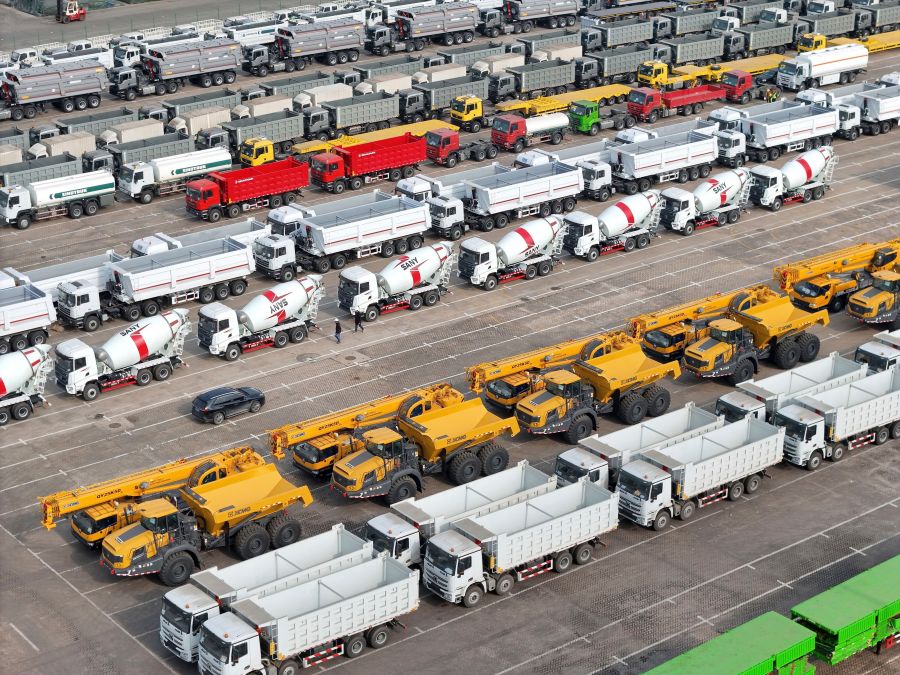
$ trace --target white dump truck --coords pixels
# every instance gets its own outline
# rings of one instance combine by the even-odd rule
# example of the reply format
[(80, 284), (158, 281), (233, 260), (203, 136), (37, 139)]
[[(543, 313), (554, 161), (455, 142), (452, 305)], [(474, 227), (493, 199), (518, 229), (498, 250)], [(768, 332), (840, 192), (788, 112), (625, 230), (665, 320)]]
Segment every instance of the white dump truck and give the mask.
[(215, 240), (144, 256), (109, 263), (111, 282), (104, 288), (77, 282), (60, 284), (60, 314), (67, 324), (93, 330), (109, 317), (117, 317), (134, 322), (141, 316), (150, 317), (157, 316), (162, 308), (195, 299), (205, 304), (243, 294), (247, 287), (247, 277), (256, 269), (250, 246), (230, 238)]
[(231, 156), (227, 148), (214, 148), (159, 158), (146, 162), (138, 162), (121, 166), (117, 183), (119, 192), (143, 204), (149, 204), (155, 197), (184, 191), (188, 180), (204, 176), (213, 171), (229, 170), (233, 164)]
[(374, 321), (382, 314), (405, 309), (414, 310), (435, 305), (449, 289), (451, 272), (457, 258), (451, 242), (439, 242), (408, 253), (391, 262), (378, 274), (359, 266), (343, 269), (340, 274), (338, 289), (338, 306), (353, 315), (362, 314), (366, 321)]
[[(28, 150), (28, 159), (36, 159), (48, 157), (58, 157), (68, 153), (80, 159), (85, 153), (89, 153), (97, 149), (99, 138), (86, 131), (75, 131), (75, 132), (48, 137), (34, 143)], [(51, 127), (58, 133), (58, 127)]]
[(413, 83), (413, 79), (411, 74), (396, 72), (376, 75), (356, 85), (353, 90), (354, 95), (359, 95), (383, 92), (390, 94), (395, 94), (402, 90), (410, 89)]
[(852, 82), (858, 74), (864, 72), (868, 66), (869, 52), (865, 45), (857, 43), (848, 43), (802, 53), (781, 63), (778, 68), (777, 85), (784, 90), (797, 91), (811, 87), (816, 88), (828, 84)]
[(519, 279), (531, 279), (549, 274), (560, 261), (566, 228), (563, 220), (555, 215), (529, 221), (508, 233), (496, 244), (477, 237), (471, 237), (462, 242), (459, 256), (457, 276), (488, 291), (493, 290), (500, 284)]
[(524, 53), (510, 53), (489, 56), (479, 60), (472, 64), (469, 69), (470, 73), (481, 79), (489, 78), (490, 76), (504, 72), (508, 69), (514, 67), (521, 67), (525, 65), (525, 57)]
[(29, 284), (0, 288), (0, 355), (12, 351), (21, 351), (30, 346), (45, 344), (49, 337), (48, 329), (56, 320), (57, 316), (52, 297), (40, 288)]
[(656, 235), (662, 204), (659, 191), (649, 190), (645, 192), (627, 196), (607, 208), (598, 216), (579, 211), (568, 214), (565, 218), (566, 233), (563, 242), (563, 248), (572, 254), (588, 261), (595, 261), (599, 256), (619, 251), (629, 252), (635, 249), (644, 249)]
[[(841, 127), (841, 114), (838, 109), (812, 104), (792, 107), (760, 115), (743, 118), (739, 121), (737, 131), (719, 132), (719, 139), (738, 140), (738, 144), (723, 152), (720, 144), (719, 160), (735, 165), (734, 159), (740, 156), (740, 135), (744, 140), (744, 158), (759, 162), (774, 161), (787, 152), (810, 149), (817, 146), (830, 145), (833, 137)], [(859, 111), (855, 107), (851, 111), (858, 123)]]
[(661, 192), (662, 206), (660, 222), (666, 229), (678, 232), (685, 236), (691, 235), (694, 231), (712, 226), (723, 226), (738, 222), (748, 202), (751, 182), (750, 172), (744, 168), (738, 168), (710, 176), (691, 192), (678, 188), (667, 188)]
[(109, 127), (97, 136), (97, 148), (103, 148), (108, 145), (128, 143), (159, 137), (165, 133), (163, 122), (157, 119), (149, 118), (126, 121)]
[[(194, 139), (203, 130), (218, 127), (239, 117), (226, 107), (220, 106), (211, 106), (209, 107), (188, 111), (168, 121), (165, 127), (165, 133), (182, 133)], [(239, 108), (247, 106), (235, 106)]]
[(611, 152), (612, 182), (617, 189), (629, 195), (647, 191), (655, 183), (676, 180), (681, 183), (701, 177), (707, 177), (717, 156), (717, 139), (712, 133), (713, 124), (700, 122), (696, 129), (663, 135), (645, 140), (617, 145)]
[(818, 468), (824, 458), (838, 462), (846, 452), (873, 443), (880, 446), (891, 439), (900, 439), (900, 369), (895, 367), (879, 373), (870, 374), (865, 378), (813, 395), (798, 396), (793, 405), (784, 406), (775, 415), (775, 424), (786, 430), (785, 447), (785, 459), (798, 466), (803, 466), (812, 471)]
[(780, 169), (764, 166), (757, 166), (751, 169), (751, 184), (749, 196), (750, 203), (776, 211), (780, 210), (784, 204), (799, 202), (805, 203), (821, 199), (830, 187), (838, 157), (831, 146), (823, 146), (817, 149), (811, 150), (788, 162)]
[(776, 413), (782, 408), (793, 403), (800, 396), (817, 394), (864, 378), (868, 373), (868, 366), (846, 358), (835, 351), (825, 358), (799, 365), (789, 371), (783, 371), (759, 380), (750, 380), (736, 384), (736, 389), (720, 396), (716, 403), (716, 412), (731, 422), (750, 416), (773, 423)]
[(686, 522), (699, 509), (725, 499), (735, 501), (758, 490), (766, 469), (780, 462), (783, 457), (785, 429), (748, 417), (660, 450), (652, 449), (641, 453), (620, 469), (616, 490), (620, 497), (619, 506), (621, 518), (658, 531), (665, 529), (674, 516)]
[(526, 459), (516, 465), (502, 471), (421, 499), (410, 498), (391, 505), (391, 512), (374, 517), (367, 522), (365, 538), (372, 541), (377, 552), (385, 551), (392, 557), (409, 566), (415, 567), (421, 564), (425, 545), (430, 538), (447, 530), (456, 521), (488, 514), (557, 489), (557, 479), (530, 466)]
[(492, 591), (499, 595), (509, 595), (517, 581), (523, 581), (550, 571), (562, 573), (570, 569), (572, 564), (586, 564), (592, 557), (594, 548), (601, 536), (617, 528), (619, 496), (598, 485), (583, 479), (575, 483), (491, 513), (454, 522), (449, 529), (431, 538), (426, 546), (423, 577), (425, 587), (443, 600), (471, 608), (479, 604), (486, 592)]
[(58, 386), (71, 395), (80, 395), (86, 401), (93, 401), (103, 392), (134, 384), (144, 387), (153, 380), (164, 381), (171, 376), (173, 369), (181, 365), (184, 342), (191, 329), (188, 310), (175, 309), (170, 311), (144, 318), (114, 335), (99, 348), (93, 349), (79, 339), (67, 340), (56, 346), (56, 377)]
[(598, 201), (607, 201), (615, 191), (612, 183), (610, 161), (612, 149), (616, 142), (606, 139), (585, 144), (581, 144), (564, 149), (551, 151), (540, 148), (525, 151), (518, 154), (514, 163), (515, 168), (531, 167), (556, 161), (567, 165), (579, 167), (582, 172), (584, 187), (582, 195)]
[(353, 96), (353, 89), (350, 85), (342, 83), (334, 83), (310, 88), (305, 90), (293, 97), (292, 107), (296, 111), (302, 111), (312, 107), (321, 107), (324, 103), (348, 99)]
[(725, 425), (724, 418), (697, 407), (691, 402), (684, 407), (607, 434), (595, 434), (584, 439), (575, 447), (561, 453), (557, 456), (554, 472), (559, 485), (571, 484), (586, 476), (590, 481), (611, 489), (615, 489), (622, 466), (627, 464), (641, 452), (652, 449), (662, 449)]
[[(5, 268), (4, 272), (15, 280), (16, 284), (21, 286), (31, 284), (48, 295), (53, 303), (58, 304), (60, 300), (60, 285), (69, 282), (79, 281), (84, 284), (94, 286), (98, 288), (106, 288), (108, 282), (112, 277), (107, 263), (123, 260), (124, 256), (109, 250), (102, 254), (36, 269), (21, 272), (12, 268)], [(60, 313), (59, 319), (65, 324), (65, 317)], [(70, 298), (70, 302), (76, 301)]]
[(854, 356), (854, 361), (866, 364), (871, 372), (880, 372), (900, 364), (900, 330), (893, 331), (883, 331), (875, 335), (872, 340), (857, 347)]
[(345, 530), (344, 524), (336, 524), (326, 532), (221, 569), (212, 567), (192, 575), (188, 583), (165, 593), (160, 614), (160, 640), (165, 647), (183, 661), (197, 661), (200, 641), (200, 628), (204, 622), (227, 612), (234, 602), (252, 598), (263, 598), (343, 569), (349, 568), (373, 558), (373, 544)]
[(8, 225), (12, 225), (21, 230), (27, 229), (34, 222), (64, 215), (76, 219), (84, 215), (92, 216), (98, 212), (100, 208), (111, 205), (114, 200), (116, 188), (115, 178), (109, 171), (100, 170), (66, 177), (34, 182), (23, 186), (19, 185), (8, 186), (0, 189), (0, 216)]
[(42, 393), (49, 374), (53, 372), (54, 364), (50, 354), (50, 347), (45, 344), (38, 344), (15, 352), (0, 354), (0, 426), (7, 424), (11, 419), (21, 421), (31, 416), (35, 406), (42, 406), (47, 402)]
[(229, 238), (252, 247), (253, 242), (257, 239), (270, 234), (270, 225), (251, 219), (247, 219), (243, 221), (229, 223), (175, 237), (160, 232), (136, 240), (131, 244), (130, 254), (132, 258), (159, 253), (219, 239)]
[(295, 672), (300, 668), (311, 667), (340, 656), (357, 657), (365, 651), (367, 644), (375, 649), (387, 644), (401, 617), (417, 609), (419, 602), (419, 573), (382, 554), (376, 558), (262, 598), (239, 600), (231, 605), (231, 611), (213, 618), (202, 625), (200, 637), (199, 672), (218, 675), (242, 675), (249, 672), (260, 672), (268, 674)]
[(283, 348), (289, 343), (300, 343), (307, 337), (310, 326), (314, 323), (324, 290), (321, 275), (310, 275), (280, 284), (255, 297), (240, 310), (236, 311), (221, 303), (217, 302), (202, 307), (199, 314), (198, 327), (199, 344), (203, 348), (227, 361), (234, 361), (243, 353), (270, 347)]

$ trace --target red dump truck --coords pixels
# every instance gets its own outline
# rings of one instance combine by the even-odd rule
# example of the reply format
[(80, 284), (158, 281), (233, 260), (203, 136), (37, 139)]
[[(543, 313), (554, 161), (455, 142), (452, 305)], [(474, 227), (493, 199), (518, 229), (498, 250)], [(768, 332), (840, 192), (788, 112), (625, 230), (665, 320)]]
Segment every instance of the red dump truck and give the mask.
[(325, 190), (339, 194), (348, 189), (357, 190), (367, 183), (383, 180), (395, 181), (413, 176), (418, 164), (426, 159), (426, 143), (423, 137), (406, 133), (400, 136), (344, 147), (336, 147), (329, 152), (316, 154), (310, 160), (312, 182)]
[(188, 213), (213, 222), (219, 221), (222, 217), (235, 218), (245, 211), (258, 208), (273, 208), (296, 201), (299, 191), (309, 185), (309, 167), (307, 163), (292, 157), (258, 166), (228, 171), (210, 173), (207, 178), (191, 181), (186, 184), (186, 209)]
[(700, 85), (693, 87), (663, 92), (649, 87), (635, 88), (629, 94), (627, 100), (627, 112), (640, 121), (653, 123), (658, 119), (677, 114), (686, 115), (699, 114), (705, 103), (722, 100), (737, 103), (746, 103), (753, 98), (758, 98), (760, 93), (752, 75), (744, 71), (734, 70), (723, 74), (721, 83)]

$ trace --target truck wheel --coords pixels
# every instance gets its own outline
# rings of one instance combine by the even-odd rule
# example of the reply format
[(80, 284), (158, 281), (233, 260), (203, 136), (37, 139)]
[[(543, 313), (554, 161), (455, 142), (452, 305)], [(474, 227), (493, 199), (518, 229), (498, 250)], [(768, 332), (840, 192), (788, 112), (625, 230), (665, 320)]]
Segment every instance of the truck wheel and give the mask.
[(341, 194), (345, 191), (347, 186), (343, 180), (336, 180), (332, 185), (332, 192), (335, 194)]
[(386, 241), (382, 246), (380, 255), (384, 258), (392, 257), (395, 253), (395, 247), (393, 241)]
[(100, 323), (99, 318), (95, 315), (90, 315), (84, 318), (83, 327), (87, 332), (92, 332), (96, 331), (100, 327)]
[(513, 151), (517, 153), (521, 153), (525, 148), (525, 144), (524, 140), (518, 139), (513, 146)]
[(4, 339), (0, 339), (0, 355), (8, 353), (11, 351), (10, 345), (8, 341)]
[(797, 365), (800, 358), (800, 349), (796, 341), (791, 338), (780, 343), (774, 348), (773, 359), (776, 365), (782, 369), (790, 369)]
[(365, 321), (370, 322), (374, 322), (379, 316), (379, 310), (374, 305), (367, 308), (364, 317)]
[(225, 416), (223, 412), (219, 411), (212, 414), (211, 420), (213, 424), (217, 426), (222, 424), (225, 420)]
[(199, 78), (199, 83), (202, 88), (207, 88), (211, 87), (213, 82), (211, 77), (208, 75), (204, 75)]
[(898, 421), (893, 423), (890, 429), (890, 434), (891, 438), (896, 439), (900, 438), (900, 421)]
[(286, 346), (289, 342), (289, 338), (287, 333), (283, 331), (278, 331), (275, 335), (273, 339), (273, 346), (277, 348), (282, 348)]
[(4, 408), (0, 408), (0, 426), (4, 426), (9, 422), (10, 416), (8, 409)]
[(277, 675), (300, 675), (302, 670), (298, 662), (292, 659), (286, 659), (279, 664), (277, 671)]
[(214, 293), (217, 300), (223, 301), (229, 297), (230, 293), (228, 284), (224, 283), (219, 283), (214, 288)]
[(782, 208), (783, 204), (783, 199), (780, 197), (776, 197), (773, 201), (770, 207), (770, 211), (777, 212)]
[(820, 348), (820, 341), (818, 337), (812, 334), (804, 333), (797, 338), (797, 342), (800, 352), (800, 361), (805, 362), (811, 362), (817, 358)]
[(357, 635), (350, 638), (344, 642), (344, 655), (348, 658), (355, 658), (360, 656), (365, 651), (366, 645), (366, 641), (363, 635)]
[(477, 148), (473, 153), (473, 159), (477, 162), (483, 162), (486, 158), (486, 150), (483, 148)]
[(306, 338), (307, 334), (306, 328), (303, 326), (297, 326), (289, 331), (289, 338), (291, 342), (296, 344), (302, 342)]
[(60, 106), (63, 111), (67, 113), (70, 113), (74, 111), (75, 107), (74, 103), (72, 99), (66, 99), (61, 102)]
[(494, 159), (498, 156), (498, 151), (497, 147), (493, 145), (489, 145), (486, 152), (487, 159)]
[(386, 498), (388, 505), (392, 505), (400, 501), (408, 499), (415, 496), (417, 489), (415, 481), (410, 476), (403, 476), (392, 483)]
[(160, 310), (159, 306), (157, 302), (153, 300), (148, 300), (141, 304), (141, 311), (144, 317), (149, 317), (154, 316), (158, 314)]
[(125, 320), (133, 322), (138, 320), (141, 315), (141, 311), (139, 306), (135, 304), (125, 306), (122, 310), (122, 315)]
[(224, 82), (224, 77), (222, 73), (216, 73), (212, 75), (213, 84), (216, 86), (221, 86)]
[(629, 181), (624, 184), (624, 192), (630, 196), (636, 194), (638, 191), (638, 186), (636, 182), (632, 181)]
[(822, 455), (820, 451), (813, 451), (810, 455), (807, 461), (806, 469), (811, 472), (817, 470), (821, 466), (822, 460)]
[(226, 209), (226, 211), (228, 218), (237, 218), (241, 213), (241, 206), (238, 204), (230, 204)]
[(215, 295), (214, 290), (210, 287), (204, 287), (199, 290), (198, 298), (201, 304), (209, 304), (215, 300)]
[(593, 558), (594, 548), (590, 543), (583, 543), (576, 547), (573, 554), (575, 564), (580, 565), (585, 565)]
[(190, 554), (184, 551), (179, 551), (166, 558), (160, 571), (160, 579), (166, 586), (178, 586), (184, 584), (190, 577), (194, 570), (194, 562)]
[(280, 273), (280, 277), (281, 281), (286, 282), (293, 280), (295, 277), (295, 270), (289, 266), (285, 266)]
[(13, 109), (11, 115), (11, 119), (16, 122), (21, 121), (25, 116), (23, 109), (17, 107)]
[(450, 154), (445, 160), (444, 164), (448, 168), (454, 168), (458, 163), (458, 157), (454, 154)]
[(473, 608), (480, 603), (484, 595), (483, 589), (477, 585), (471, 585), (466, 591), (462, 599), (463, 605), (467, 608)]
[(554, 570), (558, 573), (564, 573), (571, 568), (573, 561), (572, 554), (568, 551), (563, 551), (557, 555), (554, 565)]
[(670, 518), (667, 511), (663, 510), (658, 513), (654, 519), (652, 524), (652, 528), (656, 531), (663, 531), (668, 527)]
[(750, 476), (745, 479), (744, 484), (746, 494), (752, 494), (756, 492), (759, 488), (761, 484), (761, 479), (759, 475), (754, 474)]
[(360, 176), (355, 176), (350, 179), (349, 184), (349, 188), (354, 191), (361, 189), (363, 185), (363, 180)]
[(408, 309), (412, 311), (415, 311), (419, 309), (423, 306), (423, 299), (421, 295), (414, 295), (410, 297)]
[(593, 424), (590, 418), (584, 414), (575, 418), (567, 430), (562, 434), (567, 443), (576, 444), (588, 436), (593, 429)]
[(619, 402), (617, 408), (617, 416), (625, 423), (630, 425), (639, 423), (647, 415), (648, 404), (647, 400), (637, 392), (631, 392), (623, 397)]
[(280, 514), (269, 521), (266, 527), (267, 532), (274, 548), (280, 548), (298, 542), (302, 535), (302, 529), (299, 521), (287, 514)]
[(598, 259), (600, 254), (599, 250), (596, 246), (592, 246), (588, 251), (586, 255), (585, 254), (585, 259), (589, 262), (593, 262)]
[(232, 362), (238, 359), (241, 353), (240, 347), (236, 344), (230, 344), (226, 349), (223, 354), (223, 358), (228, 362)]
[(435, 305), (439, 300), (439, 295), (437, 291), (431, 290), (426, 293), (424, 297), (424, 304), (429, 307)]
[(656, 111), (652, 111), (647, 117), (647, 122), (653, 124), (659, 119), (658, 114)]
[(822, 186), (818, 186), (813, 189), (813, 200), (816, 201), (820, 200), (824, 195), (824, 189)]
[(155, 85), (154, 92), (155, 95), (160, 96), (166, 93), (166, 85), (163, 83), (159, 83)]
[(461, 485), (470, 482), (478, 477), (481, 472), (481, 467), (478, 458), (470, 451), (466, 450), (459, 453), (451, 460), (448, 472), (450, 479), (456, 484)]
[(153, 199), (153, 192), (149, 190), (145, 190), (141, 192), (137, 200), (142, 204), (146, 205), (151, 203)]
[(171, 366), (169, 364), (163, 363), (159, 364), (153, 368), (153, 376), (155, 380), (160, 381), (165, 381), (171, 376), (172, 370)]
[(152, 372), (148, 369), (141, 369), (137, 374), (135, 379), (137, 386), (145, 386), (149, 384), (152, 380)]
[(269, 549), (270, 539), (268, 532), (258, 523), (248, 523), (244, 528), (240, 530), (235, 538), (234, 546), (235, 550), (240, 557), (245, 560), (258, 556), (264, 553)]
[(877, 429), (875, 432), (874, 444), (880, 446), (887, 442), (890, 438), (890, 429), (885, 426)]
[(537, 267), (538, 276), (547, 276), (552, 270), (552, 266), (550, 262), (545, 260), (539, 263)]
[(753, 376), (755, 370), (752, 362), (748, 359), (744, 359), (736, 365), (734, 372), (727, 378), (730, 384), (735, 385), (748, 380)]
[(247, 285), (245, 281), (241, 279), (237, 279), (229, 282), (229, 291), (232, 296), (240, 296), (246, 291)]
[(222, 217), (222, 213), (220, 209), (214, 208), (209, 210), (207, 215), (209, 222), (215, 223), (220, 221)]
[(374, 628), (369, 631), (366, 637), (367, 642), (371, 648), (376, 649), (384, 647), (389, 643), (390, 637), (390, 630), (385, 624)]
[(526, 280), (531, 280), (537, 276), (537, 271), (536, 267), (532, 265), (528, 265), (525, 270), (524, 276)]
[(781, 152), (780, 148), (775, 147), (768, 149), (767, 156), (769, 161), (773, 161), (777, 160), (780, 156)]
[(459, 240), (462, 236), (463, 232), (460, 226), (456, 225), (451, 228), (449, 232), (449, 238), (451, 241), (455, 241)]
[(86, 384), (82, 392), (82, 396), (83, 400), (88, 401), (93, 401), (97, 399), (100, 394), (100, 388), (96, 383), (92, 382), (87, 384)]
[(487, 476), (492, 475), (506, 469), (509, 463), (509, 453), (504, 447), (494, 442), (491, 442), (482, 447), (478, 454), (478, 458), (481, 462), (483, 475)]
[(82, 217), (84, 211), (83, 206), (80, 202), (74, 202), (68, 205), (68, 216), (73, 219), (77, 219)]
[(510, 574), (506, 573), (499, 577), (494, 588), (494, 593), (499, 596), (506, 596), (511, 592), (515, 584), (515, 578)]
[(136, 92), (132, 89), (130, 89), (125, 92), (124, 96), (125, 100), (130, 102), (135, 100), (137, 96)]
[(509, 223), (509, 216), (504, 213), (500, 213), (495, 216), (494, 221), (494, 226), (498, 229), (502, 229), (506, 227)]
[(491, 291), (497, 288), (498, 284), (498, 278), (494, 275), (488, 275), (483, 284), (483, 288), (487, 291)]
[(407, 239), (398, 239), (395, 243), (395, 250), (397, 254), (405, 254), (409, 249), (409, 245)]
[(562, 142), (563, 138), (563, 134), (560, 132), (556, 132), (551, 135), (550, 141), (551, 145), (558, 145)]
[(22, 215), (17, 218), (16, 223), (16, 228), (20, 230), (24, 230), (30, 228), (31, 220), (28, 215)]
[(20, 421), (27, 419), (32, 414), (32, 408), (27, 402), (22, 402), (12, 406), (11, 412), (13, 419)]
[(654, 417), (664, 414), (668, 410), (671, 400), (670, 392), (664, 387), (657, 385), (653, 385), (644, 392), (644, 396), (648, 403), (647, 415)]
[(680, 520), (687, 521), (691, 519), (695, 513), (696, 509), (694, 502), (689, 500), (681, 504), (681, 509), (679, 515)]
[(647, 247), (650, 242), (649, 235), (645, 234), (639, 234), (636, 239), (636, 247), (639, 249), (643, 249)]
[(739, 481), (732, 484), (729, 488), (727, 497), (729, 501), (736, 501), (740, 499), (744, 494), (744, 484)]

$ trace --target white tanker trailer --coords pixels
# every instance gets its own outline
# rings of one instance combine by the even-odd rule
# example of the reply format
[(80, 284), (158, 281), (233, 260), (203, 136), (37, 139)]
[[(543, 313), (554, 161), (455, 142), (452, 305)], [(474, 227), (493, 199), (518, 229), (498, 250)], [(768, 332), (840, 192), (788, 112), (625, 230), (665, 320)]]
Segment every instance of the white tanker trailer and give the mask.
[(101, 170), (87, 173), (35, 182), (23, 186), (13, 185), (0, 189), (0, 218), (9, 225), (13, 225), (20, 230), (27, 229), (32, 222), (67, 215), (75, 220), (83, 215), (93, 216), (101, 208), (113, 204), (116, 189), (114, 176), (108, 171)]
[(277, 285), (251, 300), (243, 309), (236, 311), (221, 303), (216, 302), (202, 307), (199, 313), (198, 334), (200, 346), (228, 361), (235, 361), (242, 353), (270, 347), (282, 348), (290, 342), (299, 343), (307, 337), (309, 329), (316, 317), (319, 304), (324, 293), (324, 287), (321, 275), (309, 275)]
[(686, 237), (696, 231), (713, 225), (722, 226), (738, 222), (749, 197), (750, 182), (750, 172), (742, 167), (717, 174), (707, 179), (691, 192), (678, 188), (668, 188), (661, 193), (663, 205), (660, 217), (661, 224), (667, 229), (679, 232)]
[(53, 361), (50, 355), (50, 346), (41, 344), (18, 351), (0, 355), (0, 426), (5, 425), (10, 419), (25, 420), (31, 415), (36, 405), (43, 405), (47, 402), (43, 396), (44, 386), (49, 375), (53, 370)]
[(79, 339), (73, 339), (62, 342), (56, 348), (57, 363), (56, 370), (57, 384), (71, 395), (81, 395), (85, 401), (93, 401), (103, 392), (134, 384), (141, 386), (149, 384), (152, 380), (163, 381), (170, 377), (173, 369), (181, 365), (184, 342), (191, 329), (188, 310), (174, 309), (136, 322), (107, 340), (101, 348), (93, 349)]
[(423, 306), (433, 306), (448, 289), (451, 270), (456, 258), (451, 242), (441, 242), (419, 249), (392, 261), (377, 275), (361, 267), (348, 268), (341, 271), (338, 289), (338, 303), (340, 308), (354, 315), (361, 313), (366, 321), (374, 321), (379, 315), (404, 309), (417, 310)]
[(207, 175), (213, 171), (229, 170), (232, 165), (232, 157), (227, 149), (219, 147), (158, 158), (147, 162), (138, 162), (126, 164), (120, 169), (118, 180), (118, 191), (144, 204), (149, 204), (154, 197), (184, 191), (186, 183), (189, 179)]
[(571, 254), (589, 261), (595, 261), (599, 256), (621, 250), (628, 252), (632, 250), (645, 248), (656, 234), (662, 203), (659, 191), (649, 191), (627, 196), (607, 208), (598, 217), (578, 210), (565, 216), (566, 234), (562, 246)]
[(486, 290), (493, 290), (498, 284), (522, 278), (529, 280), (537, 276), (547, 276), (560, 260), (566, 227), (562, 219), (556, 215), (529, 221), (508, 233), (496, 244), (477, 237), (468, 238), (462, 243), (458, 263), (458, 277)]
[(838, 158), (831, 146), (823, 146), (809, 151), (785, 164), (780, 170), (766, 166), (756, 166), (751, 171), (751, 184), (749, 198), (751, 203), (777, 211), (786, 203), (801, 202), (805, 203), (822, 198), (830, 185)]

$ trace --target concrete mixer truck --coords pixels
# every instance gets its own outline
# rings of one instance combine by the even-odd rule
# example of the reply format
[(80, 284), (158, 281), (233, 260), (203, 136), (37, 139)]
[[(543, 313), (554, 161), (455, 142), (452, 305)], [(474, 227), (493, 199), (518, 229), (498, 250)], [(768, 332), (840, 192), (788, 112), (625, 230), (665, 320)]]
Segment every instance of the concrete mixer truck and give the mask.
[(735, 223), (739, 220), (748, 200), (751, 181), (749, 171), (743, 167), (717, 174), (703, 181), (692, 193), (680, 188), (669, 188), (662, 191), (661, 196), (663, 204), (659, 222), (667, 229), (678, 232), (685, 236), (689, 236), (696, 230), (715, 225), (720, 226)]
[(307, 337), (309, 329), (316, 317), (319, 304), (324, 293), (324, 286), (320, 275), (311, 275), (277, 285), (251, 300), (243, 309), (236, 311), (219, 302), (213, 303), (200, 308), (198, 324), (198, 336), (200, 346), (228, 361), (235, 361), (242, 353), (270, 347), (284, 348), (289, 342), (300, 343)]
[(45, 383), (54, 366), (49, 346), (42, 344), (21, 350), (0, 355), (0, 426), (7, 424), (10, 419), (25, 420), (33, 413), (34, 407), (46, 403), (43, 393)]
[(451, 242), (445, 241), (418, 249), (390, 262), (378, 275), (360, 266), (348, 268), (341, 271), (338, 289), (338, 303), (340, 308), (353, 314), (361, 313), (366, 321), (375, 321), (379, 315), (404, 309), (417, 310), (424, 306), (434, 306), (449, 287), (451, 270), (456, 259)]
[(605, 209), (598, 217), (578, 210), (565, 216), (566, 233), (563, 242), (563, 248), (573, 255), (592, 262), (600, 256), (621, 250), (626, 252), (644, 248), (650, 243), (650, 239), (655, 236), (661, 209), (660, 191), (652, 190), (628, 196)]
[(102, 347), (93, 349), (79, 339), (70, 339), (59, 344), (56, 348), (57, 365), (55, 371), (58, 385), (71, 395), (81, 395), (85, 401), (93, 401), (103, 392), (134, 384), (145, 386), (153, 380), (164, 381), (170, 377), (173, 369), (181, 365), (184, 342), (191, 329), (188, 310), (175, 309), (163, 313), (141, 319), (107, 340)]
[(565, 232), (565, 222), (555, 215), (530, 221), (508, 233), (496, 244), (477, 237), (471, 237), (462, 243), (459, 258), (457, 276), (485, 290), (493, 290), (501, 283), (523, 278), (528, 280), (549, 274), (560, 260)]
[(755, 205), (762, 206), (777, 212), (786, 203), (800, 202), (805, 203), (821, 199), (830, 187), (838, 157), (831, 146), (824, 146), (811, 150), (788, 162), (780, 170), (766, 166), (756, 166), (751, 171), (751, 184), (748, 200)]

